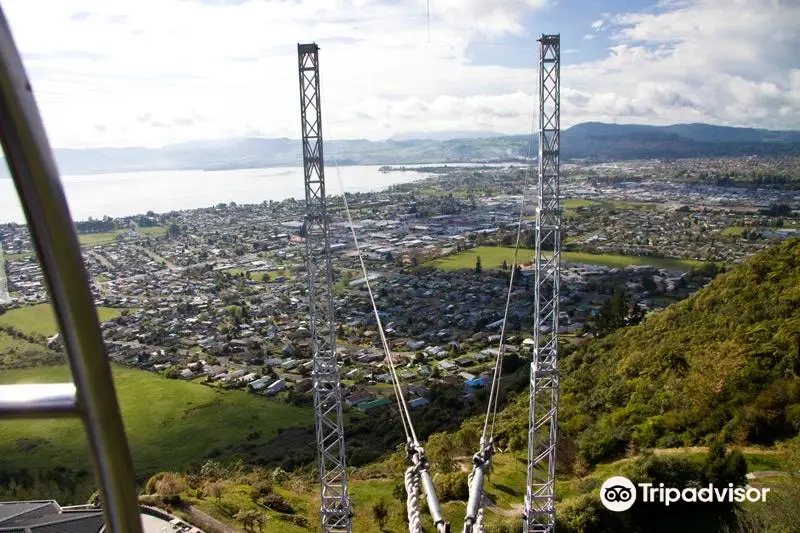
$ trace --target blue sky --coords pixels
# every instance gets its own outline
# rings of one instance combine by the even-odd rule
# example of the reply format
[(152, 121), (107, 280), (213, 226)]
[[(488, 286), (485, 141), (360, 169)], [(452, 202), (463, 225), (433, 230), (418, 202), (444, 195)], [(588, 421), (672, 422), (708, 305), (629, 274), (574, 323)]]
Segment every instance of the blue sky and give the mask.
[(407, 132), (474, 131), (528, 133), (536, 100), (536, 37), (543, 32), (562, 34), (562, 127), (586, 121), (657, 124), (690, 122), (800, 130), (800, 1), (786, 0), (430, 0), (430, 34), (427, 25), (427, 0), (4, 0), (3, 5), (26, 65), (54, 147), (119, 146), (158, 146), (175, 142), (245, 136), (299, 137), (296, 42), (320, 43), (326, 137), (383, 139)]
[(608, 32), (598, 31), (594, 24), (607, 18), (610, 13), (653, 10), (652, 2), (641, 0), (615, 0), (611, 1), (591, 0), (561, 0), (556, 4), (544, 7), (539, 11), (524, 14), (521, 23), (524, 27), (524, 35), (508, 36), (494, 40), (476, 41), (468, 47), (468, 57), (477, 64), (497, 64), (509, 67), (526, 68), (530, 66), (530, 54), (536, 55), (537, 51), (534, 39), (542, 33), (560, 33), (563, 63), (577, 63), (602, 59), (607, 55), (608, 48), (613, 44)]

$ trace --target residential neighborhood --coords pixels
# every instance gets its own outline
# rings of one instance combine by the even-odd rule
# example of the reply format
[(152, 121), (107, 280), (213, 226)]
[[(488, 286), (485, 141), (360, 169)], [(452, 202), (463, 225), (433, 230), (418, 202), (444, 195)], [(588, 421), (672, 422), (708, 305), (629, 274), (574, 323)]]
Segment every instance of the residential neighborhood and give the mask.
[[(220, 204), (211, 208), (113, 219), (114, 233), (85, 234), (83, 253), (96, 306), (122, 309), (121, 315), (102, 324), (112, 361), (178, 378), (299, 403), (310, 389), (313, 364), (309, 341), (303, 203), (291, 200), (250, 205)], [(440, 169), (431, 178), (373, 193), (349, 194), (354, 224), (398, 374), (408, 391), (407, 401), (412, 409), (424, 408), (432, 385), (458, 387), (469, 397), (489, 380), (498, 348), (518, 221), (523, 247), (532, 247), (533, 222), (530, 178), (522, 168), (495, 167)], [(566, 342), (579, 343), (593, 335), (590, 325), (604, 303), (621, 286), (643, 312), (651, 313), (691, 294), (708, 282), (723, 265), (736, 263), (772, 241), (797, 232), (798, 195), (792, 191), (709, 186), (625, 179), (597, 179), (609, 166), (565, 165), (562, 278), (559, 326)], [(376, 322), (340, 196), (329, 199), (332, 222), (333, 294), (341, 381), (347, 407), (367, 411), (391, 404), (391, 376), (381, 347)], [(8, 224), (0, 228), (12, 307), (41, 303), (48, 297), (25, 226)], [(524, 356), (532, 349), (532, 251), (521, 253), (514, 275), (505, 349), (506, 357)], [(627, 165), (615, 166), (615, 176), (633, 173)], [(512, 251), (494, 263), (493, 255), (505, 247)]]

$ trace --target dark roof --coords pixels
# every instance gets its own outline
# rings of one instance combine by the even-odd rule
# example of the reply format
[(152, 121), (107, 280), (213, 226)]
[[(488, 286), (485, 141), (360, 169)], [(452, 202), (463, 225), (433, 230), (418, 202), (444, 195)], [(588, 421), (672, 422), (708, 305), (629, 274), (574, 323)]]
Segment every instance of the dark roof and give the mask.
[(34, 501), (30, 502), (0, 502), (0, 533), (99, 533), (103, 527), (104, 521), (101, 510), (79, 510), (63, 509), (54, 501)]
[(0, 502), (0, 529), (4, 529), (11, 528), (20, 524), (28, 519), (32, 519), (60, 512), (60, 508), (56, 502), (51, 500), (44, 501), (10, 502)]

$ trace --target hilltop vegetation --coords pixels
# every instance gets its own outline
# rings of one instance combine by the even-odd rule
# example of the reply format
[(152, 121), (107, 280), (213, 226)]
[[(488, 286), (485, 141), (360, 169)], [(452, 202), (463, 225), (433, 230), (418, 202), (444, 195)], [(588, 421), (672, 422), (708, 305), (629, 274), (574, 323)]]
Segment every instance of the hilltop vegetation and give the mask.
[(750, 258), (746, 263), (722, 275), (693, 296), (650, 317), (637, 326), (622, 329), (589, 343), (562, 359), (561, 435), (573, 439), (588, 464), (622, 455), (628, 447), (669, 447), (707, 443), (717, 435), (732, 443), (768, 444), (797, 434), (800, 418), (800, 239), (790, 239)]

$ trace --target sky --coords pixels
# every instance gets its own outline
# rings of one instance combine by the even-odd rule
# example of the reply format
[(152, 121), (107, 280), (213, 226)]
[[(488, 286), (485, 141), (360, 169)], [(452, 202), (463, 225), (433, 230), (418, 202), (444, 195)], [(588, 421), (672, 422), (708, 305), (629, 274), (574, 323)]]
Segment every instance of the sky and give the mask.
[(2, 6), (24, 60), (53, 147), (158, 146), (185, 141), (242, 137), (300, 137), (297, 42), (318, 42), (320, 49), (324, 134), (327, 139), (384, 139), (412, 132), (473, 131), (507, 133), (530, 133), (537, 96), (538, 35), (561, 33), (561, 128), (585, 121), (652, 124), (697, 123), (800, 130), (800, 0), (375, 0), (4, 0)]

